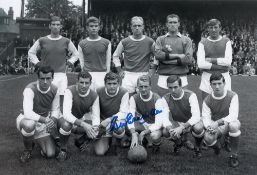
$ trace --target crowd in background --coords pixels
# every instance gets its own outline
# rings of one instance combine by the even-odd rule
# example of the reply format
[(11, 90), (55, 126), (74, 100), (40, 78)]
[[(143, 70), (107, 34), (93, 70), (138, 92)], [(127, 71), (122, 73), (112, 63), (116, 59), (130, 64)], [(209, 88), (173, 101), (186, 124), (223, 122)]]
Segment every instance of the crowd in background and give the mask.
[[(231, 40), (233, 49), (233, 59), (230, 73), (234, 75), (240, 74), (247, 75), (255, 75), (257, 72), (257, 25), (254, 17), (251, 18), (247, 17), (233, 18), (223, 17), (217, 18), (221, 21), (222, 27), (221, 35), (226, 36)], [(99, 15), (102, 25), (101, 34), (104, 37), (110, 39), (112, 46), (112, 53), (115, 50), (119, 42), (124, 38), (130, 35), (130, 17), (132, 16), (126, 13), (118, 15), (110, 13), (109, 15)], [(199, 75), (200, 71), (197, 66), (196, 59), (197, 46), (202, 37), (207, 37), (207, 33), (205, 25), (207, 21), (212, 17), (205, 17), (199, 18), (194, 20), (188, 17), (181, 17), (180, 32), (184, 35), (189, 36), (193, 42), (193, 56), (195, 60), (194, 64), (190, 68), (189, 74)], [(158, 36), (165, 34), (167, 31), (165, 24), (165, 18), (162, 17), (158, 16), (143, 16), (145, 25), (144, 34), (156, 40)], [(27, 56), (22, 55), (21, 57), (5, 59), (2, 63), (0, 61), (0, 75), (10, 73), (17, 74), (29, 72), (27, 62)], [(22, 45), (22, 44), (31, 45), (36, 39), (29, 41), (26, 38), (22, 39), (18, 38), (17, 44)], [(72, 38), (73, 42), (77, 43), (81, 40), (83, 35), (80, 35), (76, 38)], [(77, 63), (73, 71), (79, 71), (79, 63)]]
[[(256, 21), (252, 18), (238, 18), (231, 19), (223, 17), (218, 19), (221, 21), (222, 27), (221, 35), (227, 37), (231, 40), (232, 44), (233, 52), (233, 59), (230, 73), (234, 75), (240, 74), (249, 75), (255, 75), (257, 67), (257, 28)], [(114, 51), (120, 41), (124, 38), (130, 35), (130, 19), (125, 16), (120, 15), (118, 16), (113, 14), (109, 16), (100, 16), (103, 24), (102, 32), (104, 37), (110, 38), (112, 45), (112, 50)], [(207, 37), (207, 33), (205, 25), (210, 18), (205, 17), (194, 20), (189, 19), (185, 18), (181, 18), (180, 32), (184, 35), (188, 36), (192, 39), (193, 43), (194, 58), (196, 61), (196, 57), (197, 47), (198, 43), (202, 37)], [(165, 34), (167, 32), (164, 19), (155, 18), (148, 18), (144, 18), (145, 26), (145, 35), (146, 35), (156, 40), (158, 36)], [(197, 75), (201, 73), (200, 72), (195, 61), (193, 66), (190, 69), (190, 74), (192, 73)]]
[(32, 73), (33, 71), (33, 66), (30, 62), (28, 67), (28, 57), (24, 55), (23, 55), (19, 57), (16, 57), (12, 58), (8, 57), (1, 62), (0, 63), (0, 75), (4, 75), (8, 74), (19, 75), (28, 73)]

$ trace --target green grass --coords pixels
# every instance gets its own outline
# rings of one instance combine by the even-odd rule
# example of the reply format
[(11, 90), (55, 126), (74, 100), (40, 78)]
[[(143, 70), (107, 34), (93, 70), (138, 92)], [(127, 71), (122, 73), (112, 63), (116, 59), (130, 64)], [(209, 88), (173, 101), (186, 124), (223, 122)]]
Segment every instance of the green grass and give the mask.
[[(257, 156), (257, 131), (256, 127), (257, 119), (256, 115), (257, 111), (257, 95), (256, 91), (257, 77), (242, 77), (240, 76), (232, 77), (232, 89), (238, 93), (240, 102), (240, 120), (242, 124), (242, 133), (240, 141), (240, 166), (234, 169), (228, 167), (227, 162), (228, 153), (222, 150), (221, 155), (215, 156), (212, 150), (204, 151), (201, 159), (197, 160), (193, 158), (193, 152), (183, 149), (180, 156), (176, 157), (172, 156), (172, 144), (164, 140), (159, 154), (153, 155), (148, 149), (148, 160), (143, 164), (136, 165), (132, 164), (126, 159), (127, 153), (127, 149), (118, 149), (118, 156), (95, 157), (91, 147), (87, 152), (80, 153), (73, 143), (73, 138), (70, 139), (69, 146), (69, 159), (61, 163), (54, 159), (48, 160), (41, 157), (37, 146), (33, 153), (33, 160), (25, 164), (21, 164), (18, 160), (20, 154), (23, 150), (23, 144), (20, 135), (15, 126), (15, 120), (22, 106), (22, 91), (29, 82), (36, 80), (36, 75), (32, 75), (10, 80), (8, 79), (18, 76), (0, 77), (0, 167), (0, 174), (5, 175), (54, 174), (63, 174), (67, 175), (74, 174), (102, 174), (106, 175), (111, 174), (183, 174), (203, 174), (257, 174), (257, 168), (256, 164)], [(200, 92), (198, 88), (200, 81), (200, 77), (189, 76), (189, 89), (193, 90), (200, 98)], [(69, 75), (69, 80), (70, 84), (74, 83), (76, 80), (74, 75)]]

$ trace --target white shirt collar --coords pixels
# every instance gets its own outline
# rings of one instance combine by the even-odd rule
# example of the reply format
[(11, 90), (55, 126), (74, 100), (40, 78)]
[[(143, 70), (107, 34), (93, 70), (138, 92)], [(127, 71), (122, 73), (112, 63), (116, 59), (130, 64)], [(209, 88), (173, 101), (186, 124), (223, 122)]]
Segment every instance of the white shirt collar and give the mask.
[(134, 41), (141, 41), (145, 39), (145, 35), (141, 35), (143, 36), (139, 39), (137, 39), (133, 38), (133, 35), (130, 35), (129, 38)]
[(184, 90), (182, 88), (182, 93), (180, 97), (176, 98), (171, 95), (171, 97), (175, 100), (181, 100), (183, 98), (184, 94)]
[(113, 97), (117, 95), (119, 91), (119, 87), (118, 86), (116, 93), (113, 95), (111, 95), (108, 93), (106, 87), (105, 90), (106, 94), (110, 97)]
[(213, 94), (215, 93), (213, 91), (212, 94), (211, 94), (214, 99), (219, 100), (223, 99), (227, 94), (227, 90), (224, 90), (224, 92), (223, 96), (219, 97), (217, 97)]
[[(180, 32), (179, 33), (178, 31), (176, 35), (181, 38), (182, 36)], [(166, 37), (170, 36), (170, 33), (169, 32), (165, 34), (165, 38)]]
[(47, 35), (48, 39), (53, 40), (60, 40), (62, 37), (60, 34), (59, 37), (55, 38), (52, 38), (51, 35)]
[(43, 94), (45, 94), (49, 92), (50, 90), (51, 85), (50, 87), (49, 85), (49, 87), (46, 91), (42, 91), (39, 86), (39, 82), (37, 80), (37, 87), (38, 91), (42, 93)]
[(150, 95), (149, 98), (145, 99), (140, 95), (142, 94), (139, 94), (141, 99), (145, 102), (150, 101), (153, 95), (152, 91), (150, 91)]
[(90, 39), (89, 37), (85, 38), (89, 41), (97, 41), (101, 40), (102, 37), (98, 36), (98, 38), (94, 39)]
[(218, 39), (214, 40), (211, 39), (209, 35), (207, 38), (208, 40), (214, 42), (220, 41), (222, 38), (223, 37), (219, 35)]

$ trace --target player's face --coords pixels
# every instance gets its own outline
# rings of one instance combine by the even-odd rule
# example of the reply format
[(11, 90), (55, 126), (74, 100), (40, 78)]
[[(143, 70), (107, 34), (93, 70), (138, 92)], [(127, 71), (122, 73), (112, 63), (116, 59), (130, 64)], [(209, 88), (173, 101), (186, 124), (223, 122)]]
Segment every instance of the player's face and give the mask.
[(116, 93), (119, 86), (118, 80), (116, 79), (114, 80), (107, 80), (107, 82), (105, 84), (106, 89), (108, 94), (113, 95)]
[(90, 35), (98, 35), (98, 33), (100, 29), (99, 23), (90, 22), (87, 27), (88, 33)]
[(52, 34), (57, 35), (59, 34), (62, 27), (61, 22), (59, 21), (52, 21), (49, 27), (51, 31)]
[(218, 39), (220, 31), (221, 31), (221, 29), (219, 25), (220, 24), (215, 24), (217, 25), (209, 26), (208, 28), (208, 32), (210, 36), (210, 38), (215, 40)]
[(48, 89), (50, 86), (52, 82), (52, 74), (51, 72), (47, 73), (40, 72), (39, 74), (38, 83), (39, 81), (39, 86), (40, 90), (44, 91), (48, 90)]
[(170, 92), (173, 97), (177, 98), (181, 97), (182, 93), (182, 87), (180, 86), (178, 81), (176, 81), (172, 83), (167, 83), (167, 87), (168, 87)]
[(90, 78), (84, 78), (80, 77), (77, 84), (78, 88), (78, 92), (83, 95), (86, 94), (91, 84), (91, 82)]
[(168, 32), (175, 33), (173, 32), (178, 32), (178, 27), (179, 29), (180, 24), (178, 20), (178, 18), (174, 17), (172, 18), (168, 18), (166, 23), (167, 29), (168, 27)]
[(224, 88), (225, 84), (222, 79), (218, 80), (214, 80), (211, 82), (211, 86), (213, 90), (215, 96), (218, 97), (222, 96), (224, 93)]
[(141, 95), (142, 96), (146, 98), (148, 98), (150, 94), (151, 88), (150, 83), (146, 81), (147, 82), (141, 81), (139, 81), (138, 84), (138, 88), (139, 92)]
[(142, 35), (143, 33), (144, 26), (142, 21), (138, 19), (137, 20), (133, 20), (131, 26), (131, 28), (133, 35), (137, 35), (135, 36), (139, 35)]

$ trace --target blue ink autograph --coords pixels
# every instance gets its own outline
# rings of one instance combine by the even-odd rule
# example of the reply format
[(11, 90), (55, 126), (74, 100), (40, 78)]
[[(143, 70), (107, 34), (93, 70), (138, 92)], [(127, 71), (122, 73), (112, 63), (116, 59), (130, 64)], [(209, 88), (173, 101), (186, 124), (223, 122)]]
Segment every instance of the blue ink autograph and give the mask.
[[(140, 117), (135, 117), (131, 114), (133, 113), (128, 113), (126, 117), (126, 122), (120, 122), (119, 124), (116, 122), (118, 118), (118, 116), (114, 116), (111, 121), (110, 127), (111, 129), (111, 131), (117, 130), (121, 128), (125, 128), (127, 124), (132, 124), (137, 121), (141, 124), (145, 123), (144, 119), (151, 117), (148, 115), (142, 114), (142, 116)], [(163, 112), (161, 111), (163, 110), (152, 109), (150, 114), (155, 116)]]

